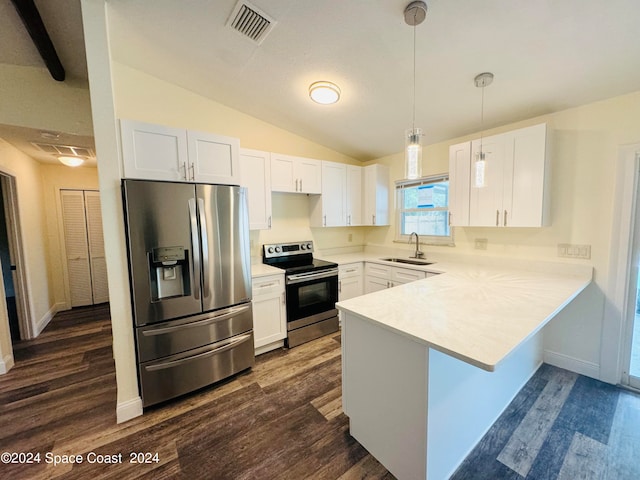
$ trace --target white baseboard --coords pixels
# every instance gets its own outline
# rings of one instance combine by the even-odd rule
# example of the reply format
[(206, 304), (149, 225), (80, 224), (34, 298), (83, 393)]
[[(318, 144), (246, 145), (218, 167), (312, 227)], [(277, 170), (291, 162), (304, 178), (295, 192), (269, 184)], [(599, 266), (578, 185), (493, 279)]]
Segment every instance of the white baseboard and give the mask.
[(40, 334), (46, 327), (55, 315), (64, 305), (64, 303), (57, 303), (53, 305), (37, 323), (34, 338), (40, 335)]
[(134, 418), (143, 415), (143, 410), (141, 397), (138, 396), (130, 400), (124, 402), (118, 403), (116, 410), (118, 424), (123, 423)]
[(10, 354), (3, 357), (5, 358), (0, 359), (0, 374), (6, 374), (14, 365), (14, 360), (13, 356)]
[(589, 362), (556, 352), (545, 350), (544, 353), (544, 362), (557, 367), (561, 368), (583, 375), (600, 380), (600, 366), (594, 362)]

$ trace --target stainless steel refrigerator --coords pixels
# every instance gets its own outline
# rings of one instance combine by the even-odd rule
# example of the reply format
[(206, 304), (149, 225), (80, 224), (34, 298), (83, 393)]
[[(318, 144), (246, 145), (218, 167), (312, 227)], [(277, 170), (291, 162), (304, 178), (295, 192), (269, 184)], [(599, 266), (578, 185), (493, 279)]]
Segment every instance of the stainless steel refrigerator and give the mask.
[(139, 380), (144, 407), (152, 405), (211, 384), (254, 365), (253, 322), (251, 304), (251, 282), (249, 236), (246, 190), (235, 186), (180, 183), (139, 180), (123, 180), (123, 191)]

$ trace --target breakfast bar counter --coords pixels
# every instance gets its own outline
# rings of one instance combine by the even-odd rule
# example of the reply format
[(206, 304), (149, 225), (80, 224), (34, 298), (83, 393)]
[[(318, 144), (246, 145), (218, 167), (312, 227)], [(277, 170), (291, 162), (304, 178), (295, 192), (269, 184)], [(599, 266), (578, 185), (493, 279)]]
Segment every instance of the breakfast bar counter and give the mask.
[(337, 303), (342, 318), (343, 410), (350, 420), (350, 433), (397, 478), (441, 480), (449, 477), (542, 362), (542, 328), (592, 281), (592, 267), (566, 264), (535, 265), (529, 269), (521, 265), (507, 267), (456, 262), (439, 262), (424, 268), (438, 275)]

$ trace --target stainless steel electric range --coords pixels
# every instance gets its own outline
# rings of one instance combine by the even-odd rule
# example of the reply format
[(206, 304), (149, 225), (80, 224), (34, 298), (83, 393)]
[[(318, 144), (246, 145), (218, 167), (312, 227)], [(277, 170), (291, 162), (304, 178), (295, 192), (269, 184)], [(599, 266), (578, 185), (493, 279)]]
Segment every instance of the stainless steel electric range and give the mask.
[(285, 276), (287, 323), (287, 338), (284, 344), (290, 348), (322, 336), (338, 331), (338, 314), (335, 304), (338, 300), (338, 264), (313, 258), (313, 241), (300, 242), (263, 245), (263, 263), (286, 270)]

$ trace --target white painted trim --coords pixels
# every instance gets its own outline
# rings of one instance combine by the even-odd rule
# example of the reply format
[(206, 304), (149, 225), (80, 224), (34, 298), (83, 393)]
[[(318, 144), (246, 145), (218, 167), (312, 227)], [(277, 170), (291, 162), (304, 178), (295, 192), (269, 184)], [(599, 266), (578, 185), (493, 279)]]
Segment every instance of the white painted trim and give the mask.
[(623, 379), (623, 358), (627, 347), (625, 338), (627, 311), (631, 265), (633, 234), (635, 226), (636, 196), (638, 181), (638, 155), (640, 151), (640, 144), (620, 147), (616, 171), (616, 178), (613, 221), (611, 239), (609, 270), (609, 282), (606, 293), (601, 342), (600, 369), (600, 380), (614, 384), (620, 383)]
[(586, 361), (560, 353), (546, 350), (544, 352), (544, 363), (545, 363), (596, 379), (600, 379), (600, 366), (595, 363)]
[(50, 308), (41, 319), (37, 322), (36, 326), (36, 330), (34, 338), (40, 335), (58, 311), (58, 305), (57, 303), (50, 307)]
[(117, 423), (120, 424), (137, 417), (143, 415), (143, 410), (141, 397), (139, 396), (132, 399), (122, 402), (118, 402), (116, 409)]
[(10, 369), (14, 366), (14, 358), (12, 354), (9, 354), (0, 360), (0, 375), (8, 373)]

